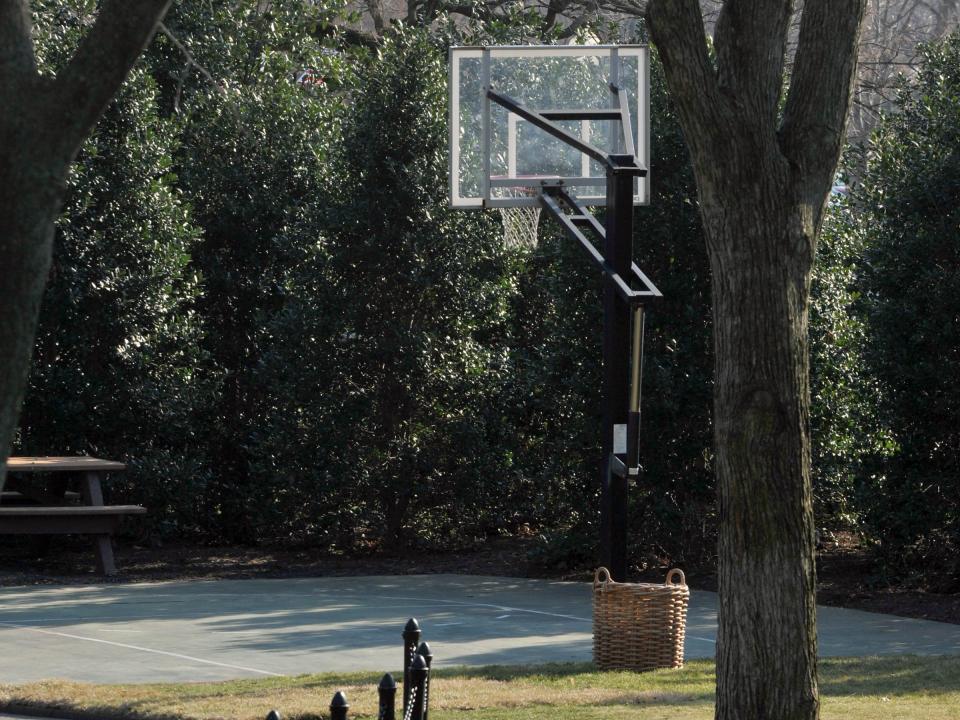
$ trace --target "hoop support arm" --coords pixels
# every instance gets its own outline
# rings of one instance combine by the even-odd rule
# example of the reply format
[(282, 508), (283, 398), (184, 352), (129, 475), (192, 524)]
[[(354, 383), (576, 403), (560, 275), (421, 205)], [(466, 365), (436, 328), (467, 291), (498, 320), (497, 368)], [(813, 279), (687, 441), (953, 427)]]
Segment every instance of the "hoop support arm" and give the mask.
[(559, 190), (553, 190), (560, 197), (574, 210), (575, 214), (566, 214), (551, 192), (543, 192), (540, 197), (541, 203), (564, 228), (568, 234), (581, 244), (595, 264), (614, 282), (618, 295), (631, 306), (637, 306), (648, 300), (662, 297), (662, 293), (656, 287), (634, 263), (631, 268), (634, 274), (647, 289), (641, 290), (633, 290), (620, 274), (616, 273), (593, 243), (582, 233), (581, 226), (587, 226), (598, 238), (605, 237), (605, 230), (593, 215), (580, 206), (566, 193)]
[[(584, 141), (553, 123), (541, 113), (527, 107), (507, 96), (498, 93), (488, 87), (486, 95), (489, 99), (565, 143), (594, 159), (610, 170), (616, 172), (626, 172), (643, 177), (647, 175), (647, 169), (636, 165), (635, 161), (630, 164), (616, 164), (609, 154)], [(585, 111), (591, 115), (596, 114), (602, 119), (614, 119), (622, 117), (621, 108), (615, 108), (615, 115), (609, 110)], [(575, 112), (579, 119), (588, 119), (579, 111), (550, 111), (551, 114), (559, 114), (559, 119)]]

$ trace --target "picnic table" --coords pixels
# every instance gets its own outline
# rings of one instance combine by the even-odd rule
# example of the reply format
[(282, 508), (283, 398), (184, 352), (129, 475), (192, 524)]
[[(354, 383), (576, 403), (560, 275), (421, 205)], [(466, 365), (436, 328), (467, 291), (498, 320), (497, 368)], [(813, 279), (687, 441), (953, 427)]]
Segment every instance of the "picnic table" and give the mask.
[(108, 473), (122, 472), (127, 467), (123, 463), (91, 457), (10, 457), (7, 462), (8, 480), (0, 501), (0, 534), (40, 535), (79, 534), (93, 535), (98, 570), (101, 574), (110, 575), (116, 573), (111, 537), (125, 516), (146, 514), (146, 509), (136, 505), (104, 505), (102, 483)]

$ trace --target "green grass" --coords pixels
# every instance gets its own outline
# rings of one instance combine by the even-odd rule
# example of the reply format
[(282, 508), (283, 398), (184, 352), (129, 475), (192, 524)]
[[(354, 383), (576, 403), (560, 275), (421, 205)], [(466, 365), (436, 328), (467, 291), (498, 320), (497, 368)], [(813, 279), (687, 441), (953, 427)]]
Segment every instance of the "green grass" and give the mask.
[[(714, 664), (708, 661), (693, 661), (681, 670), (646, 673), (600, 672), (585, 664), (445, 669), (436, 671), (431, 686), (431, 719), (440, 720), (710, 720), (713, 714)], [(116, 685), (93, 685), (59, 681), (0, 686), (0, 709), (73, 718), (104, 720), (263, 720), (270, 708), (278, 708), (285, 720), (303, 720), (324, 716), (333, 692), (343, 688), (351, 705), (351, 718), (376, 718), (376, 689), (380, 673), (327, 674), (211, 683)], [(823, 720), (954, 720), (960, 716), (960, 657), (906, 657), (822, 659), (820, 678)]]

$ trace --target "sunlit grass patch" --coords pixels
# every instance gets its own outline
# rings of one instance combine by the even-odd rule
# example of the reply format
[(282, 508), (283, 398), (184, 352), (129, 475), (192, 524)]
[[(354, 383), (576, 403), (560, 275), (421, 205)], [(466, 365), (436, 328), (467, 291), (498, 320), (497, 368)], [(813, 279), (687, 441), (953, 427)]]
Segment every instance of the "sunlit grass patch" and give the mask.
[[(436, 669), (431, 685), (431, 719), (442, 720), (709, 720), (713, 715), (715, 676), (712, 661), (690, 661), (684, 669), (637, 674), (626, 672), (599, 672), (588, 664), (566, 664)], [(356, 672), (206, 683), (117, 685), (96, 685), (59, 681), (0, 686), (0, 709), (99, 720), (263, 720), (270, 708), (278, 708), (286, 720), (304, 720), (326, 715), (331, 695), (342, 689), (350, 701), (352, 718), (376, 718), (378, 673)], [(872, 720), (879, 717), (903, 720), (953, 720), (960, 717), (960, 657), (904, 657), (824, 659), (820, 662), (823, 720)]]

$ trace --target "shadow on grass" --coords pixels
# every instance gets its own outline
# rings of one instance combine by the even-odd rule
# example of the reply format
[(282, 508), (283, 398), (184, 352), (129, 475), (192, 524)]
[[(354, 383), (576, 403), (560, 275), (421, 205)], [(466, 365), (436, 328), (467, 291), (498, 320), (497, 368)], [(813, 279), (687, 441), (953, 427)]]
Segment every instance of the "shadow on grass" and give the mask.
[[(113, 705), (93, 698), (91, 704), (71, 703), (68, 687), (53, 691), (46, 698), (30, 697), (28, 692), (18, 696), (15, 688), (7, 687), (8, 697), (0, 703), (0, 710), (42, 717), (58, 717), (79, 720), (182, 720), (183, 716), (163, 711), (164, 698), (191, 700), (230, 696), (269, 706), (284, 689), (316, 689), (319, 704), (324, 705), (335, 688), (365, 686), (373, 693), (381, 675), (370, 671), (192, 684), (125, 686)], [(438, 681), (462, 679), (505, 683), (500, 692), (509, 695), (509, 682), (541, 687), (544, 705), (552, 705), (555, 689), (591, 688), (615, 691), (603, 698), (595, 697), (589, 704), (596, 706), (635, 706), (639, 705), (682, 706), (713, 703), (716, 672), (712, 661), (697, 660), (680, 670), (661, 670), (647, 673), (601, 672), (589, 663), (439, 668), (432, 673)], [(823, 697), (913, 696), (960, 694), (960, 656), (885, 656), (854, 658), (825, 658), (820, 660), (820, 687)], [(320, 715), (300, 714), (289, 716), (291, 720), (309, 720)], [(475, 711), (494, 711), (497, 701), (489, 707), (475, 707)], [(571, 709), (584, 703), (568, 697)], [(137, 688), (144, 692), (137, 698)]]
[(183, 720), (183, 716), (177, 715), (138, 711), (132, 704), (123, 707), (111, 706), (86, 706), (80, 709), (69, 704), (42, 701), (30, 702), (14, 700), (0, 704), (1, 711), (19, 715), (40, 718), (51, 718), (75, 720)]
[(827, 696), (870, 695), (904, 695), (917, 693), (942, 694), (960, 692), (960, 656), (926, 656), (922, 657), (905, 655), (858, 658), (825, 658), (820, 660), (820, 692)]
[(582, 676), (595, 679), (602, 686), (617, 685), (616, 679), (630, 678), (634, 680), (662, 683), (700, 681), (708, 678), (712, 683), (714, 676), (714, 665), (712, 661), (702, 660), (693, 660), (678, 670), (664, 669), (651, 672), (639, 673), (627, 671), (602, 671), (590, 662), (576, 663), (551, 663), (531, 665), (491, 665), (479, 667), (464, 667), (440, 668), (433, 671), (434, 676), (442, 678), (472, 678), (497, 681), (526, 680), (541, 678), (548, 681), (556, 679)]

